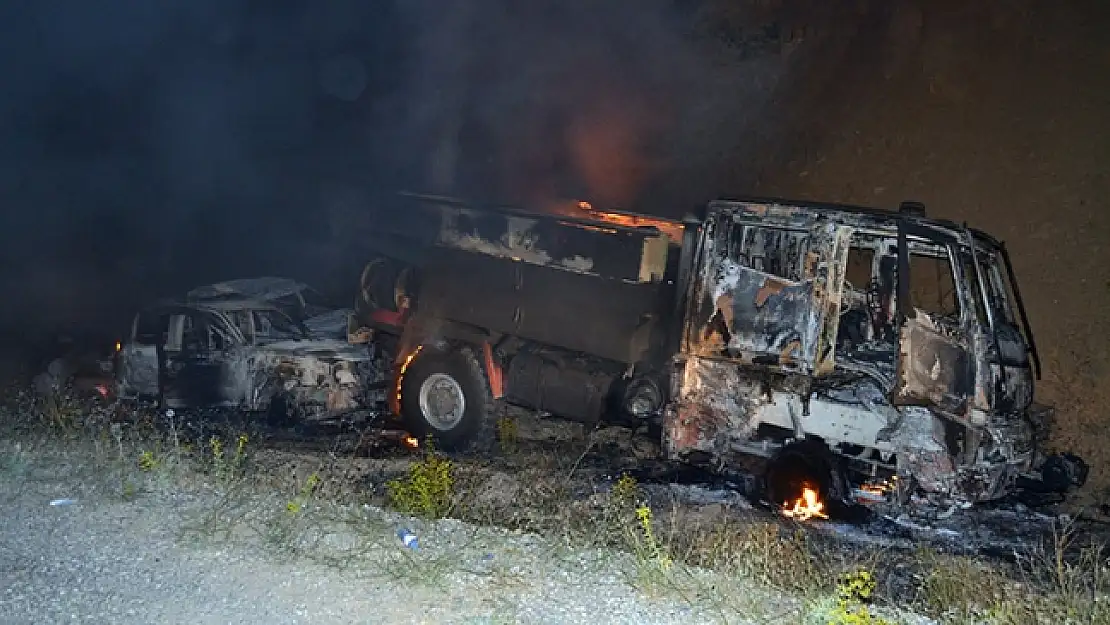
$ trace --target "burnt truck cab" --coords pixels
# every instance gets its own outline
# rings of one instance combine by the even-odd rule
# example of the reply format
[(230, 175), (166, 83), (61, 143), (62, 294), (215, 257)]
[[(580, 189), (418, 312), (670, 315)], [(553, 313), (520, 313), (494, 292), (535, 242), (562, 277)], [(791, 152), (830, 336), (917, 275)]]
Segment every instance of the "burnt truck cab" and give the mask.
[(373, 356), (366, 350), (339, 339), (318, 338), (271, 303), (243, 297), (231, 296), (203, 300), (189, 299), (158, 302), (136, 313), (128, 338), (120, 343), (115, 372), (117, 395), (122, 398), (151, 399), (168, 408), (232, 407), (252, 412), (265, 412), (282, 420), (294, 418), (327, 420), (377, 408), (369, 381), (377, 378)]
[[(1034, 378), (1040, 376), (1037, 353), (1005, 246), (990, 235), (962, 225), (926, 217), (920, 205), (904, 204), (898, 212), (832, 205), (757, 199), (712, 202), (689, 247), (695, 252), (685, 289), (685, 310), (668, 403), (664, 412), (664, 445), (669, 457), (727, 466), (747, 454), (785, 463), (807, 463), (836, 469), (795, 473), (801, 479), (812, 479), (830, 496), (870, 502), (920, 493), (932, 499), (980, 502), (1012, 495), (1018, 487), (1059, 491), (1083, 484), (1087, 469), (1079, 458), (1044, 454), (1052, 409), (1033, 402)], [(797, 485), (769, 474), (771, 496), (785, 501)]]
[(970, 503), (1000, 499), (1023, 489), (1062, 492), (1084, 483), (1087, 467), (1075, 455), (1046, 455), (1045, 442), (1053, 411), (1032, 401), (1040, 364), (1006, 248), (989, 234), (962, 225), (926, 217), (922, 206), (906, 203), (897, 211), (761, 198), (715, 200), (681, 221), (578, 206), (541, 214), (514, 208), (478, 206), (449, 198), (410, 196), (428, 217), (403, 256), (376, 257), (367, 265), (348, 332), (352, 342), (372, 341), (392, 356), (392, 408), (413, 432), (435, 435), (450, 448), (466, 448), (492, 436), (492, 407), (501, 400), (581, 422), (656, 426), (664, 457), (725, 472), (761, 465), (769, 499), (782, 504), (812, 485), (823, 497), (864, 503), (905, 502), (911, 497)]

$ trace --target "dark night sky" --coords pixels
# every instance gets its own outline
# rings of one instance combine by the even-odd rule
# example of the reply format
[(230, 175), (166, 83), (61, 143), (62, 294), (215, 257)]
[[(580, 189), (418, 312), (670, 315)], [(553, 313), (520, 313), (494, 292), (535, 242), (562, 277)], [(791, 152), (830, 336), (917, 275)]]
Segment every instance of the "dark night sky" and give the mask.
[[(312, 229), (321, 154), (364, 168), (368, 184), (375, 183), (374, 153), (341, 140), (323, 146), (321, 139), (351, 119), (369, 120), (366, 102), (396, 84), (398, 63), (383, 64), (380, 59), (399, 56), (398, 23), (386, 6), (367, 2), (365, 11), (307, 10), (308, 3), (265, 3), (188, 0), (153, 3), (134, 0), (8, 3), (0, 10), (3, 94), (0, 98), (0, 121), (5, 139), (0, 148), (0, 197), (3, 204), (1, 275), (9, 302), (0, 320), (8, 325), (29, 321), (64, 323), (118, 312), (112, 303), (131, 294), (141, 298), (177, 282), (263, 265), (296, 233), (321, 236)], [(361, 102), (346, 102), (329, 94), (320, 78), (348, 48), (355, 50), (363, 76), (330, 78), (333, 90), (361, 86)]]
[[(0, 322), (7, 325), (36, 322), (40, 325), (102, 320), (120, 311), (115, 302), (140, 299), (176, 283), (264, 264), (293, 232), (313, 236), (314, 153), (326, 151), (319, 132), (367, 111), (332, 97), (320, 85), (321, 67), (355, 41), (366, 73), (363, 99), (392, 84), (378, 60), (396, 49), (395, 28), (385, 29), (388, 10), (353, 15), (309, 13), (294, 3), (225, 2), (218, 0), (77, 2), (7, 2), (0, 11), (0, 74), (2, 78), (0, 168), (2, 282), (8, 301)], [(334, 158), (356, 160), (371, 173), (373, 154), (336, 141)]]
[[(502, 200), (539, 202), (571, 195), (611, 204), (677, 197), (671, 189), (652, 187), (660, 172), (684, 168), (693, 184), (707, 173), (691, 154), (707, 154), (705, 142), (724, 150), (715, 120), (748, 120), (773, 73), (759, 64), (723, 72), (711, 62), (713, 51), (691, 41), (691, 16), (665, 0), (615, 0), (601, 8), (586, 2), (482, 0), (457, 6), (436, 1), (180, 0), (30, 1), (10, 1), (0, 6), (0, 118), (4, 140), (0, 146), (0, 283), (6, 295), (0, 328), (99, 327), (145, 300), (207, 280), (279, 272), (314, 280), (357, 273), (357, 258), (343, 257), (350, 245), (330, 223), (339, 207), (354, 215), (374, 196), (401, 187), (450, 191)], [(461, 138), (455, 183), (438, 189), (428, 177), (429, 162), (446, 131)]]

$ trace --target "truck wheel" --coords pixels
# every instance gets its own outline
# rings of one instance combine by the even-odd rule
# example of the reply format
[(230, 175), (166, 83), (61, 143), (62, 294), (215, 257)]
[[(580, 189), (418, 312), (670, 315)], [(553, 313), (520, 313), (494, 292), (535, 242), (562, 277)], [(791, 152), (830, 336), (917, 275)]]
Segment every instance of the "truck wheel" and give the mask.
[(430, 435), (438, 448), (447, 451), (484, 451), (490, 447), (494, 438), (494, 403), (486, 374), (479, 361), (471, 349), (465, 348), (458, 351), (446, 353), (424, 352), (417, 356), (408, 367), (401, 382), (401, 412), (409, 431), (422, 439)]

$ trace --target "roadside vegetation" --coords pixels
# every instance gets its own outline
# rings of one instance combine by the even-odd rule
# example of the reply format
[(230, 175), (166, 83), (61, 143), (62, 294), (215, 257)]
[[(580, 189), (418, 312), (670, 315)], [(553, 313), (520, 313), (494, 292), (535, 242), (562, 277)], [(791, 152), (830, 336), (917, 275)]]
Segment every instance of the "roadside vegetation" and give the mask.
[[(383, 574), (412, 583), (438, 584), (461, 565), (447, 554), (421, 549), (419, 539), (442, 522), (486, 530), (541, 536), (552, 560), (577, 550), (591, 550), (642, 593), (646, 602), (661, 597), (696, 605), (720, 622), (847, 624), (940, 623), (1110, 623), (1110, 555), (1098, 544), (1078, 544), (1076, 526), (1061, 521), (1051, 539), (1008, 563), (920, 549), (916, 552), (843, 545), (809, 530), (807, 525), (742, 507), (717, 504), (696, 505), (677, 497), (663, 498), (627, 473), (603, 476), (582, 459), (598, 444), (593, 435), (557, 444), (522, 440), (508, 416), (498, 427), (500, 446), (493, 455), (480, 459), (447, 456), (425, 440), (417, 453), (398, 449), (369, 458), (338, 442), (323, 451), (284, 450), (267, 443), (265, 435), (237, 421), (204, 423), (143, 408), (80, 400), (64, 394), (46, 399), (19, 390), (7, 392), (0, 415), (0, 470), (5, 481), (18, 484), (59, 463), (82, 459), (84, 477), (101, 487), (96, 492), (126, 501), (141, 500), (147, 493), (179, 490), (208, 493), (210, 504), (189, 526), (190, 540), (258, 540), (279, 557), (306, 558), (342, 567), (364, 561), (372, 547)], [(498, 583), (512, 584), (512, 571), (498, 571)], [(406, 547), (405, 531), (417, 541)]]

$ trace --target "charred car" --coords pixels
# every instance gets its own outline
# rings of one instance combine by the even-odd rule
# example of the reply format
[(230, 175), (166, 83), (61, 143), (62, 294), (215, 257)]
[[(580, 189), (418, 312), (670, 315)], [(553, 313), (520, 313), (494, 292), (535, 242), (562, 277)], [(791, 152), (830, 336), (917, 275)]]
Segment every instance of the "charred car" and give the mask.
[(263, 276), (251, 278), (239, 278), (196, 287), (187, 292), (186, 299), (193, 302), (211, 302), (227, 299), (251, 299), (264, 301), (276, 307), (294, 320), (303, 323), (315, 336), (331, 338), (344, 338), (346, 330), (346, 322), (351, 309), (334, 306), (319, 292), (307, 284), (285, 277)]
[(467, 448), (491, 438), (490, 416), (497, 401), (508, 401), (576, 421), (646, 424), (656, 431), (665, 457), (725, 472), (757, 466), (763, 493), (782, 504), (810, 490), (837, 501), (902, 504), (911, 499), (956, 503), (993, 501), (1023, 490), (1066, 492), (1086, 480), (1086, 465), (1074, 455), (1047, 455), (1044, 446), (1053, 410), (1033, 401), (1034, 380), (1041, 373), (1035, 345), (1006, 247), (989, 234), (952, 222), (927, 217), (921, 204), (904, 203), (897, 211), (772, 199), (721, 199), (678, 221), (588, 207), (542, 214), (511, 207), (480, 206), (449, 198), (407, 195), (406, 217), (422, 210), (427, 217), (402, 254), (374, 257), (364, 272), (360, 304), (348, 330), (352, 340), (370, 342), (389, 354), (392, 409), (415, 431), (436, 436), (446, 447)]
[(176, 301), (159, 303), (140, 311), (134, 318), (129, 336), (121, 343), (116, 365), (116, 384), (119, 397), (157, 399), (164, 407), (179, 408), (226, 406), (267, 413), (280, 418), (328, 419), (368, 411), (381, 404), (381, 397), (375, 399), (367, 380), (375, 378), (373, 357), (366, 349), (338, 339), (317, 338), (304, 326), (267, 301), (226, 297), (203, 301)]

